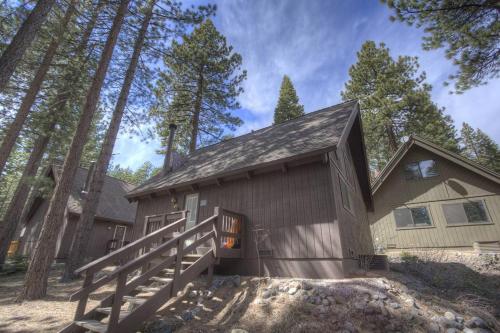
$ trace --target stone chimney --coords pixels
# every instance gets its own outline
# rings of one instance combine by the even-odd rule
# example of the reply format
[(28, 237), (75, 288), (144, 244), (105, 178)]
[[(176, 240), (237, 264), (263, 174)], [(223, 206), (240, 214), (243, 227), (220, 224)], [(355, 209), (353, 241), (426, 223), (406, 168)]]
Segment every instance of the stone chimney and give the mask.
[(171, 171), (172, 169), (172, 162), (173, 144), (176, 128), (177, 130), (177, 125), (173, 123), (169, 125), (169, 134), (167, 146), (167, 150), (164, 162), (163, 169), (163, 173), (164, 175)]
[(82, 194), (87, 194), (89, 190), (90, 184), (92, 181), (93, 175), (95, 168), (95, 162), (91, 162), (89, 167), (85, 182), (82, 190)]

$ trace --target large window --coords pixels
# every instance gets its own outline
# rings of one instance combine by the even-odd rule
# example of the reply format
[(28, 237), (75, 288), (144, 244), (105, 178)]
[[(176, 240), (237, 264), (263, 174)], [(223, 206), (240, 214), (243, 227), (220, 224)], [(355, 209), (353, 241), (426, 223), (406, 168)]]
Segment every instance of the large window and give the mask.
[(408, 180), (416, 180), (434, 177), (439, 175), (438, 171), (436, 167), (436, 162), (433, 160), (425, 160), (417, 162), (410, 163), (405, 166), (405, 178)]
[(470, 201), (459, 203), (442, 204), (444, 214), (447, 222), (450, 225), (470, 224), (481, 223), (489, 223), (489, 221), (486, 210), (485, 203), (479, 200), (474, 201)]
[(431, 226), (432, 224), (429, 212), (428, 213), (427, 207), (421, 206), (422, 207), (403, 208), (395, 209), (394, 214), (397, 228), (407, 228), (424, 227)]

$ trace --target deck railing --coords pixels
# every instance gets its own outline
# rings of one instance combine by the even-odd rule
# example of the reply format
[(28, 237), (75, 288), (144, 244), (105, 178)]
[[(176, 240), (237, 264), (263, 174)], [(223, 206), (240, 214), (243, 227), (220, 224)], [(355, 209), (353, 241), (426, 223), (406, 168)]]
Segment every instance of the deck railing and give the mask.
[[(178, 220), (159, 229), (119, 249), (76, 270), (75, 274), (85, 274), (82, 288), (70, 297), (71, 301), (79, 300), (75, 316), (75, 320), (87, 319), (96, 317), (96, 308), (85, 314), (85, 309), (90, 294), (99, 288), (115, 280), (116, 284), (114, 294), (103, 300), (100, 306), (111, 306), (108, 324), (108, 332), (115, 331), (131, 320), (139, 320), (150, 310), (170, 296), (174, 295), (199, 274), (208, 268), (210, 279), (213, 272), (213, 263), (219, 258), (228, 257), (235, 258), (242, 255), (243, 216), (237, 213), (215, 207), (213, 215), (190, 229), (184, 231), (187, 213), (183, 212)], [(121, 308), (124, 296), (134, 294), (135, 289), (172, 265), (174, 266), (172, 283), (167, 285), (153, 296), (151, 300), (150, 309), (145, 309), (141, 312), (134, 311), (135, 315), (126, 317), (119, 321)], [(211, 249), (186, 270), (182, 270), (182, 259), (201, 245), (208, 243), (212, 244)], [(125, 262), (109, 273), (94, 281), (97, 272), (118, 262)], [(180, 232), (176, 237), (168, 239), (164, 238), (175, 232)], [(186, 244), (186, 240), (193, 238), (197, 236), (193, 242)], [(135, 277), (128, 279), (134, 273)]]

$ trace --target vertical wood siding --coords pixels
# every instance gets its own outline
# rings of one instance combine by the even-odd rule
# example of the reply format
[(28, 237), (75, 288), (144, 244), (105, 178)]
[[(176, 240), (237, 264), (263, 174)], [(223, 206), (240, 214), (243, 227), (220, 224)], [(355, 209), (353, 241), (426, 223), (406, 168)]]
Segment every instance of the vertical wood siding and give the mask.
[[(439, 248), (472, 247), (474, 241), (491, 241), (500, 240), (500, 185), (499, 185), (468, 170), (419, 147), (413, 146), (410, 150), (377, 191), (374, 197), (375, 212), (369, 214), (373, 240), (375, 244), (379, 244), (387, 248), (387, 245), (394, 244), (398, 249), (413, 248)], [(448, 226), (445, 219), (442, 207), (443, 203), (463, 202), (469, 199), (477, 199), (485, 201), (492, 224), (484, 225)], [(402, 207), (413, 207), (416, 206), (427, 206), (433, 223), (432, 227), (415, 229), (396, 230), (393, 210)], [(429, 159), (435, 159), (440, 176), (422, 180), (406, 181), (404, 175), (404, 166), (409, 163)]]
[[(246, 245), (245, 254), (247, 258), (255, 258), (257, 254), (255, 242), (255, 229), (264, 229), (270, 234), (273, 258), (291, 259), (304, 258), (343, 258), (338, 230), (334, 194), (331, 181), (330, 168), (325, 164), (318, 162), (291, 168), (286, 173), (279, 171), (256, 175), (250, 179), (241, 179), (224, 183), (220, 186), (215, 185), (202, 187), (198, 190), (200, 201), (206, 200), (207, 205), (199, 207), (198, 222), (212, 215), (214, 207), (218, 206), (241, 213), (246, 216)], [(136, 225), (134, 229), (135, 237), (141, 237), (145, 216), (174, 211), (169, 195), (139, 200)], [(179, 204), (179, 209), (183, 209), (183, 201), (186, 194), (196, 192), (180, 192), (175, 194)]]

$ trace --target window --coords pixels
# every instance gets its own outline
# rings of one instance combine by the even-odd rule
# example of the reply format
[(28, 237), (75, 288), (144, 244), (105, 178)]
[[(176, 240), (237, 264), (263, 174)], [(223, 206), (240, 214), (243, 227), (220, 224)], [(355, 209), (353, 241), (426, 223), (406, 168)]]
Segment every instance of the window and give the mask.
[(432, 226), (431, 218), (428, 211), (426, 207), (414, 207), (412, 208), (400, 208), (394, 210), (394, 214), (397, 228), (406, 228), (423, 227)]
[(444, 214), (447, 222), (450, 225), (472, 224), (477, 223), (489, 223), (489, 221), (486, 210), (485, 203), (482, 201), (469, 201), (461, 203), (442, 204)]
[(343, 179), (339, 177), (341, 194), (343, 207), (347, 210), (351, 212), (353, 211), (353, 206), (351, 194), (349, 189), (346, 183)]
[(405, 178), (408, 180), (416, 180), (428, 178), (440, 175), (439, 174), (436, 167), (436, 162), (433, 160), (426, 160), (407, 164), (405, 167)]

